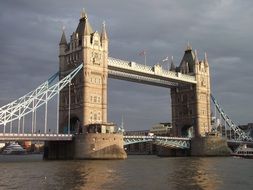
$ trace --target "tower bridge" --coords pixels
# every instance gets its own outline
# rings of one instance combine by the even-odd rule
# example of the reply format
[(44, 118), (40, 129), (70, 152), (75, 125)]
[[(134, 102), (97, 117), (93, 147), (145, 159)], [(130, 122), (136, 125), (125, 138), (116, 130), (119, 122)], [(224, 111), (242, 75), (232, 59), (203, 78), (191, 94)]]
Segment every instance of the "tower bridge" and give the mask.
[[(126, 61), (115, 58), (109, 57), (108, 52), (109, 39), (107, 33), (105, 24), (103, 22), (101, 34), (93, 30), (90, 24), (86, 13), (83, 11), (77, 27), (70, 37), (70, 41), (68, 43), (63, 30), (59, 45), (59, 71), (45, 82), (35, 89), (22, 97), (0, 108), (0, 125), (1, 127), (0, 140), (34, 139), (47, 141), (47, 154), (48, 158), (66, 158), (117, 159), (126, 157), (123, 147), (125, 140), (125, 144), (148, 141), (172, 148), (190, 148), (189, 131), (194, 137), (191, 143), (191, 148), (198, 149), (198, 145), (203, 144), (202, 150), (209, 149), (206, 147), (205, 137), (212, 131), (211, 120), (211, 100), (209, 63), (205, 53), (204, 60), (199, 60), (197, 51), (193, 51), (191, 46), (187, 46), (182, 59), (178, 67), (172, 62), (169, 70), (163, 69), (161, 65), (157, 64), (152, 66), (141, 64), (131, 61)], [(116, 132), (112, 123), (108, 122), (107, 117), (108, 106), (107, 97), (107, 93), (108, 77), (116, 79), (163, 87), (171, 89), (172, 115), (173, 137), (124, 137)], [(253, 141), (250, 137), (241, 130), (230, 120), (212, 95), (214, 107), (224, 120), (224, 125), (221, 125), (225, 131), (230, 130), (230, 137), (226, 136), (229, 140), (242, 141)], [(49, 134), (48, 129), (48, 101), (54, 97), (57, 97), (57, 128), (55, 134)], [(37, 114), (37, 108), (45, 106), (44, 130), (41, 134), (37, 134), (36, 122)], [(25, 123), (25, 118), (28, 114), (32, 115), (32, 125), (29, 133)], [(222, 146), (215, 146), (216, 141), (211, 140), (215, 150)], [(64, 157), (65, 150), (73, 150)], [(217, 142), (222, 142), (224, 146), (225, 139)], [(54, 81), (59, 76), (59, 82)], [(198, 139), (194, 144), (194, 139)], [(17, 125), (14, 125), (15, 120)]]

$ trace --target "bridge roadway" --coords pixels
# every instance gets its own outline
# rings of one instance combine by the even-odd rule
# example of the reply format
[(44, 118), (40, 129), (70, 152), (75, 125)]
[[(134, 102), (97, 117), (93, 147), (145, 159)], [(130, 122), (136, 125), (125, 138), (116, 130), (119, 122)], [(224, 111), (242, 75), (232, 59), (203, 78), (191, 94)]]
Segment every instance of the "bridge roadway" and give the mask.
[(195, 76), (188, 75), (180, 73), (181, 72), (176, 72), (163, 69), (161, 65), (157, 64), (153, 66), (149, 66), (133, 62), (126, 61), (114, 58), (109, 57), (108, 60), (108, 76), (111, 78), (130, 81), (140, 83), (170, 88), (170, 87), (177, 86), (178, 86), (179, 82), (180, 84), (184, 83), (189, 84), (196, 84), (196, 80)]
[[(190, 144), (191, 138), (175, 137), (151, 136), (124, 136), (124, 145), (128, 145), (138, 143), (149, 142), (153, 142), (154, 144), (166, 147), (174, 148), (178, 149), (188, 149), (190, 148)], [(19, 141), (23, 140), (40, 141), (72, 141), (74, 136), (73, 134), (58, 134), (54, 133), (46, 134), (33, 134), (27, 133), (21, 134), (23, 133), (17, 134), (19, 133), (0, 133), (0, 141)], [(244, 144), (253, 145), (253, 142), (249, 142), (232, 140), (227, 140), (229, 146)]]
[[(127, 145), (136, 143), (147, 142), (151, 142), (151, 141), (156, 144), (159, 145), (167, 147), (184, 149), (186, 148), (190, 148), (190, 138), (170, 137), (149, 136), (124, 136), (124, 145)], [(0, 141), (19, 141), (23, 140), (40, 141), (69, 141), (73, 140), (74, 135), (72, 134), (56, 134), (52, 133), (48, 134), (40, 134), (36, 133), (32, 134), (26, 133), (19, 133), (21, 134), (15, 133), (0, 133)]]
[(23, 133), (25, 134), (11, 133), (4, 133), (6, 134), (0, 133), (0, 141), (18, 141), (23, 140), (40, 141), (71, 141), (73, 139), (73, 135), (71, 134), (53, 134), (55, 133), (47, 134), (29, 134)]

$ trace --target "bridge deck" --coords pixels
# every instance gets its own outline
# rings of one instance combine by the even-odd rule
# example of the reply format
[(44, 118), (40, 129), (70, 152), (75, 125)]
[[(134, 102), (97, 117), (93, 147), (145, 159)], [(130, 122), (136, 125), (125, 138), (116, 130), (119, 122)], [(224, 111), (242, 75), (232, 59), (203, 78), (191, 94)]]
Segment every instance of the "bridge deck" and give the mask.
[(2, 134), (4, 133), (0, 133), (0, 141), (16, 141), (23, 140), (40, 141), (71, 141), (73, 139), (73, 135), (71, 134), (24, 134), (10, 133), (6, 134), (8, 133)]
[(196, 84), (196, 80), (194, 76), (183, 74), (179, 72), (175, 72), (163, 69), (159, 64), (153, 66), (153, 67), (133, 62), (130, 62), (122, 60), (109, 57), (108, 60), (108, 74), (110, 78), (114, 78), (124, 80), (140, 83), (153, 85), (158, 86), (167, 87), (178, 86), (178, 83), (185, 83)]

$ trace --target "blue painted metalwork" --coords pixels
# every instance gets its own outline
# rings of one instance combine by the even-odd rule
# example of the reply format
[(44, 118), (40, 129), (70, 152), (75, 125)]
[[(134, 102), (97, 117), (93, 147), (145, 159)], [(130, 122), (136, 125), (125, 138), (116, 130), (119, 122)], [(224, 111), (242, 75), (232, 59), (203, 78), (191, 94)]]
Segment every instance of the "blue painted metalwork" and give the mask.
[(211, 98), (214, 104), (218, 111), (221, 115), (228, 127), (234, 131), (234, 134), (238, 135), (236, 139), (232, 139), (232, 140), (237, 141), (253, 141), (252, 137), (251, 137), (248, 135), (235, 124), (225, 113), (212, 94), (211, 93)]
[(152, 142), (153, 143), (161, 146), (173, 148), (180, 149), (189, 149), (190, 147), (190, 138), (171, 137), (170, 137), (152, 136), (124, 136), (124, 145), (128, 145), (138, 143), (148, 142)]

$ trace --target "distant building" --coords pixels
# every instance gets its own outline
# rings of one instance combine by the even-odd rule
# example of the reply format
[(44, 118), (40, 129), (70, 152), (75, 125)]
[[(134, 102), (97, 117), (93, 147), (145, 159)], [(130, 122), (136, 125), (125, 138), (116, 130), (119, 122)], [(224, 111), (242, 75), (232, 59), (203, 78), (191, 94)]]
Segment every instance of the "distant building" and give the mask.
[(145, 136), (149, 134), (150, 130), (138, 130), (134, 131), (126, 131), (125, 130), (124, 135), (129, 136)]
[(172, 133), (172, 124), (168, 122), (166, 123), (160, 123), (156, 124), (150, 129), (150, 133), (153, 133), (154, 135), (161, 136), (170, 136), (174, 135)]
[[(153, 145), (151, 142), (143, 142), (141, 143), (136, 143), (128, 145), (125, 146), (125, 151), (126, 149), (127, 154), (138, 154), (142, 155), (153, 154), (154, 150)], [(124, 135), (129, 136), (147, 136), (149, 134), (150, 130), (139, 130), (135, 131), (128, 131), (124, 132)]]
[[(131, 131), (127, 131), (123, 134), (125, 135), (130, 136), (145, 136), (149, 135), (164, 136), (172, 136), (172, 124), (168, 122), (164, 122), (166, 123), (160, 123), (156, 124), (149, 130), (143, 130)], [(125, 146), (126, 150), (128, 154), (156, 154), (157, 152), (157, 146), (151, 142), (143, 142), (141, 143), (137, 143)]]
[(249, 123), (246, 125), (239, 125), (240, 130), (241, 129), (252, 137), (253, 137), (253, 123)]

